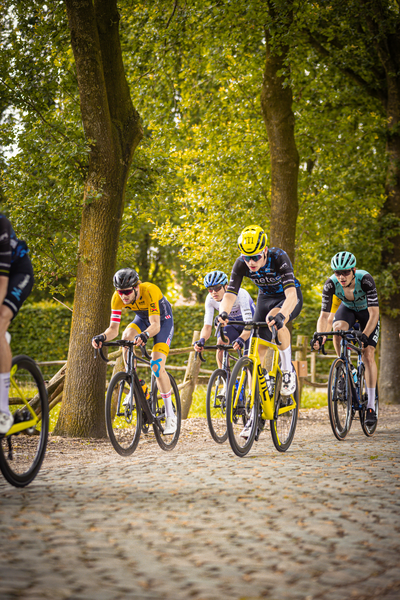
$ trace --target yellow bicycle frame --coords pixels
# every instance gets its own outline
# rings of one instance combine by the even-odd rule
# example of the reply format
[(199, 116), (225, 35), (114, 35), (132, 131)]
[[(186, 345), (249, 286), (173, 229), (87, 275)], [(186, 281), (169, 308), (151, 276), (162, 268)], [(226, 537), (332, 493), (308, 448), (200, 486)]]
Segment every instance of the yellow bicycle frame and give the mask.
[[(277, 373), (281, 374), (281, 370), (278, 363), (279, 359), (279, 350), (276, 344), (264, 340), (256, 335), (253, 335), (250, 342), (248, 357), (254, 364), (254, 368), (253, 372), (257, 377), (252, 377), (251, 386), (251, 402), (250, 409), (254, 404), (256, 381), (258, 380), (262, 412), (262, 418), (266, 420), (275, 420), (275, 411), (274, 398), (276, 390), (276, 385), (274, 389), (274, 395), (271, 397), (268, 390), (267, 384), (260, 361), (258, 350), (260, 344), (273, 349), (274, 353), (272, 363), (272, 367), (268, 374), (270, 377), (274, 377), (276, 382)], [(233, 404), (233, 408), (236, 408), (239, 401), (240, 392), (242, 388), (246, 374), (242, 372)], [(277, 414), (279, 415), (292, 410), (297, 406), (294, 395), (290, 395), (293, 403), (288, 406), (280, 407)]]
[(27, 398), (27, 394), (23, 392), (21, 388), (16, 383), (13, 376), (18, 368), (15, 364), (11, 371), (10, 376), (10, 395), (13, 388), (18, 396), (18, 400), (21, 400), (26, 407), (29, 411), (32, 416), (32, 419), (18, 423), (14, 424), (9, 430), (6, 434), (6, 436), (15, 434), (23, 431), (32, 427), (35, 427), (39, 420), (39, 418), (33, 409), (30, 405)]

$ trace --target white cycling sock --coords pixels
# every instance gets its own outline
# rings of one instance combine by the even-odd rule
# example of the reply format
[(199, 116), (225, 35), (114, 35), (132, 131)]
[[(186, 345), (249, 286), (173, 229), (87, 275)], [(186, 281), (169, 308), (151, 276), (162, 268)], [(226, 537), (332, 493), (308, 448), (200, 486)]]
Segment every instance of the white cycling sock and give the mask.
[(10, 377), (10, 373), (0, 373), (0, 411), (8, 414), (10, 413), (9, 408), (9, 397)]
[(369, 388), (367, 387), (368, 400), (367, 409), (371, 408), (371, 409), (375, 410), (375, 388)]
[(291, 345), (289, 345), (289, 347), (285, 350), (279, 350), (279, 352), (281, 360), (281, 367), (282, 371), (292, 371), (291, 356)]
[(168, 393), (164, 394), (160, 392), (160, 395), (164, 402), (165, 407), (165, 411), (166, 417), (171, 417), (175, 415), (171, 398), (172, 392), (172, 388)]

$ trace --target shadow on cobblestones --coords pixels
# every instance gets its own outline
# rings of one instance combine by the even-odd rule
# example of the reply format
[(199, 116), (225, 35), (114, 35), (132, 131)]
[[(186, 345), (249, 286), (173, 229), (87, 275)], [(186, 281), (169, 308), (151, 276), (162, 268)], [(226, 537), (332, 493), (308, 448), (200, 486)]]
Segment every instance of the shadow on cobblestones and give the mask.
[(183, 425), (183, 436), (174, 452), (162, 452), (152, 437), (142, 440), (136, 453), (126, 460), (116, 454), (107, 441), (61, 440), (53, 437), (41, 473), (29, 487), (18, 491), (0, 480), (1, 538), (0, 599), (103, 600), (189, 600), (258, 600), (262, 598), (273, 600), (368, 600), (373, 599), (398, 600), (400, 596), (399, 550), (400, 546), (399, 465), (400, 407), (384, 407), (376, 436), (366, 439), (356, 421), (346, 441), (338, 442), (331, 432), (326, 411), (303, 411), (292, 447), (285, 455), (275, 452), (268, 430), (245, 459), (236, 458), (227, 443), (220, 447), (213, 442), (203, 420), (187, 420)]

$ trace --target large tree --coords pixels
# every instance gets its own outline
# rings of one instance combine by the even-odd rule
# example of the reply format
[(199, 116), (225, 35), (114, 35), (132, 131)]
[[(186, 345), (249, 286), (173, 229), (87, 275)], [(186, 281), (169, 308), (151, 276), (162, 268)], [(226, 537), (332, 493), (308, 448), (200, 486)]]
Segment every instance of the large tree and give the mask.
[(66, 0), (66, 4), (79, 89), (82, 119), (85, 135), (90, 145), (90, 160), (85, 184), (84, 203), (80, 232), (79, 253), (73, 315), (63, 404), (55, 432), (60, 435), (95, 437), (105, 435), (104, 404), (105, 365), (93, 360), (91, 341), (92, 336), (104, 330), (109, 319), (112, 278), (115, 269), (118, 240), (123, 208), (126, 183), (134, 151), (142, 136), (139, 116), (132, 103), (123, 65), (119, 34), (119, 17), (116, 0)]
[(287, 38), (293, 22), (293, 11), (292, 2), (288, 1), (285, 8), (279, 14), (276, 10), (273, 3), (269, 2), (269, 17), (264, 26), (265, 30), (266, 61), (261, 93), (261, 105), (263, 117), (267, 130), (271, 163), (271, 216), (270, 245), (280, 247), (286, 251), (293, 262), (295, 258), (296, 227), (298, 212), (298, 182), (299, 156), (295, 139), (295, 119), (292, 107), (293, 100), (292, 89), (290, 83), (289, 42)]
[(365, 94), (378, 101), (377, 106), (385, 117), (387, 127), (385, 132), (387, 165), (384, 202), (380, 216), (381, 263), (375, 267), (381, 271), (376, 274), (381, 305), (381, 329), (382, 333), (380, 381), (380, 396), (385, 402), (400, 403), (399, 393), (400, 385), (400, 344), (398, 335), (400, 330), (400, 123), (400, 14), (398, 4), (385, 0), (334, 0), (328, 4), (323, 3), (307, 15), (306, 29), (310, 43), (324, 61), (338, 70), (360, 89), (360, 94)]

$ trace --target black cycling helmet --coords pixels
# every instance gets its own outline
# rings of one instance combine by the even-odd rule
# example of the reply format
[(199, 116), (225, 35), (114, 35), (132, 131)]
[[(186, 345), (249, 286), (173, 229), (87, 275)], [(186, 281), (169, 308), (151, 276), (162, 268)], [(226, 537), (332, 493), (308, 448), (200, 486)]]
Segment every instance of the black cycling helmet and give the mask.
[(115, 274), (113, 278), (113, 283), (115, 288), (121, 290), (128, 289), (134, 287), (138, 283), (139, 279), (139, 275), (134, 269), (130, 268), (125, 268), (118, 270)]

